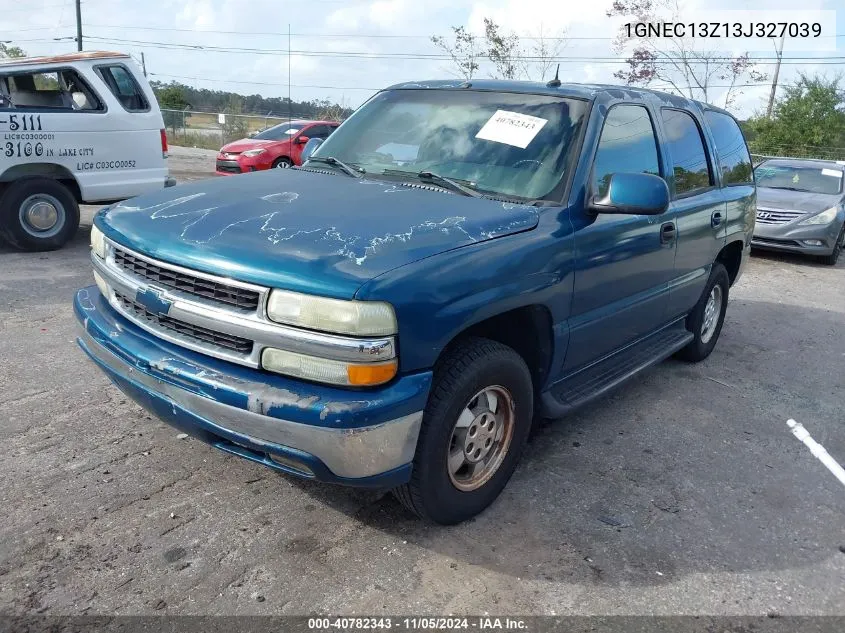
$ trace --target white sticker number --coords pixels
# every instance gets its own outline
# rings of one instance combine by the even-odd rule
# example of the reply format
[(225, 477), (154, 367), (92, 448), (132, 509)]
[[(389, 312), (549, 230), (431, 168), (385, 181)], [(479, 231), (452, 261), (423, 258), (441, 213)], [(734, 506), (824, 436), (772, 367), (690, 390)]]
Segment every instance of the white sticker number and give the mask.
[(824, 175), (839, 178), (841, 179), (843, 175), (843, 172), (838, 170), (828, 169), (825, 168), (821, 170), (822, 175)]
[(486, 123), (477, 134), (475, 138), (506, 144), (524, 149), (528, 146), (548, 120), (515, 112), (498, 110)]

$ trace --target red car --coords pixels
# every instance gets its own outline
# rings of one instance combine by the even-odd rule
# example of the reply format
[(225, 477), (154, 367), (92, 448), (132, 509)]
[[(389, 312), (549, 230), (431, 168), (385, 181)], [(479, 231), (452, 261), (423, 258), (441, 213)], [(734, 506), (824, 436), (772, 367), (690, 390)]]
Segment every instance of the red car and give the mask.
[(328, 121), (317, 121), (295, 120), (290, 122), (286, 122), (264, 130), (252, 137), (235, 141), (222, 147), (216, 159), (216, 173), (220, 175), (230, 175), (274, 168), (286, 168), (301, 164), (301, 152), (307, 142), (312, 138), (326, 139), (340, 123)]

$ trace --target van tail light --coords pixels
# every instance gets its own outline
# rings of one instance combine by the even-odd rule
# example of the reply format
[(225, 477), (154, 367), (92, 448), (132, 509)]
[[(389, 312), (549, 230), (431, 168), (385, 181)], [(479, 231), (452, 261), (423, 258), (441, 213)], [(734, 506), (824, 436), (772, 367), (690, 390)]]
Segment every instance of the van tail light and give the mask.
[(162, 157), (166, 159), (168, 156), (168, 144), (166, 130), (161, 128), (160, 133), (162, 154)]

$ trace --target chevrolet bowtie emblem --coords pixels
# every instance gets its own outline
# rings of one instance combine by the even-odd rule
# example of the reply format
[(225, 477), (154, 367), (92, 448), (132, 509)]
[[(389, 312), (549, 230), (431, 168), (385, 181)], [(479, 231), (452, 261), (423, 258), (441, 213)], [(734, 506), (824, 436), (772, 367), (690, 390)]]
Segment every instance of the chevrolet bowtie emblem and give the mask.
[(137, 291), (135, 301), (146, 309), (150, 313), (161, 316), (167, 315), (173, 303), (163, 298), (159, 292), (148, 288), (142, 288)]

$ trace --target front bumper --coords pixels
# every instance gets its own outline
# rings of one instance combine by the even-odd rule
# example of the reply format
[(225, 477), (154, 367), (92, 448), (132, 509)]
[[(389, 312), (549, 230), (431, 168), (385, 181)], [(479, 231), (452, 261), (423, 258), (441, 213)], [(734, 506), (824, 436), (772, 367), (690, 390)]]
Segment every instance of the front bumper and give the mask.
[(216, 160), (216, 173), (222, 175), (232, 175), (244, 173), (244, 170), (237, 159), (223, 159), (219, 157)]
[(211, 358), (156, 338), (117, 314), (94, 286), (77, 291), (73, 308), (82, 329), (77, 340), (82, 349), (124, 393), (167, 423), (225, 451), (297, 476), (348, 485), (372, 487), (393, 487), (408, 480), (432, 373), (426, 372), (405, 376), (378, 390), (356, 391), (302, 382)]
[[(755, 226), (751, 244), (753, 248), (806, 254), (811, 255), (830, 255), (833, 251), (842, 226), (842, 220), (838, 217), (832, 222), (825, 225), (800, 225), (792, 222), (784, 224), (762, 224), (758, 222)], [(820, 245), (806, 244), (807, 239), (821, 241)]]

